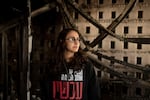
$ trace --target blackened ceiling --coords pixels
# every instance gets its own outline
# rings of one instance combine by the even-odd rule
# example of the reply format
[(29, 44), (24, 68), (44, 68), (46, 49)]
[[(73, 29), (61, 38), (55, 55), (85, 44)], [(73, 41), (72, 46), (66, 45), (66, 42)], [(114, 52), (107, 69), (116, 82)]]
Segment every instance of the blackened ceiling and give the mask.
[[(7, 22), (5, 21), (9, 22), (8, 21), (13, 19), (28, 12), (28, 6), (27, 4), (28, 0), (1, 0), (0, 3), (0, 24)], [(31, 0), (31, 9), (32, 11), (41, 7), (45, 5), (47, 2), (43, 0)]]

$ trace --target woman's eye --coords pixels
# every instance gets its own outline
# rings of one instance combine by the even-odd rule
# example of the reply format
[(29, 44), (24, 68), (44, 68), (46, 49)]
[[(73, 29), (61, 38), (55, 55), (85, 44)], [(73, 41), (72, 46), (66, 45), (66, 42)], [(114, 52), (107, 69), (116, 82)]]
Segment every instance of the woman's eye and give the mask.
[(67, 39), (65, 39), (70, 41), (72, 42), (79, 41), (80, 41), (80, 38), (76, 38), (72, 37)]

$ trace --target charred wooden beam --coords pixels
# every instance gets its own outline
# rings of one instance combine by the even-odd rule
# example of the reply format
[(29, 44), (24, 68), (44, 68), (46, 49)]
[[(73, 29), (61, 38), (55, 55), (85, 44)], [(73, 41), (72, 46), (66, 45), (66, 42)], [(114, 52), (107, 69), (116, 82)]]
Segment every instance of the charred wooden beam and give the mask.
[[(14, 19), (7, 22), (3, 23), (0, 24), (0, 33), (3, 31), (5, 31), (11, 28), (15, 27), (20, 23), (24, 21), (25, 17), (25, 15), (21, 15), (23, 16), (20, 16)], [(52, 4), (48, 4), (36, 10), (31, 13), (31, 17), (34, 18), (34, 17), (39, 15), (52, 9), (52, 8), (56, 7), (55, 3), (50, 3)]]
[(39, 15), (44, 13), (52, 9), (53, 8), (57, 7), (56, 6), (55, 2), (51, 2), (53, 3), (47, 4), (44, 6), (32, 12), (31, 13), (32, 18)]
[(65, 2), (64, 2), (61, 0), (56, 0), (58, 6), (61, 14), (63, 17), (64, 24), (66, 24), (66, 27), (72, 27), (76, 28), (76, 26), (72, 24), (73, 22), (73, 20), (68, 10), (67, 9)]
[(72, 0), (66, 0), (69, 5), (74, 9), (76, 10), (74, 11), (76, 11), (87, 20), (95, 26), (100, 29), (101, 29), (108, 34), (112, 36), (117, 38), (118, 39), (123, 41), (124, 39), (124, 38), (116, 34), (115, 34), (110, 30), (104, 27), (102, 26), (104, 25), (102, 25), (95, 20), (94, 18), (89, 15), (85, 13), (84, 12), (79, 6), (80, 5), (76, 4), (76, 2)]
[(141, 66), (129, 63), (116, 59), (112, 58), (108, 56), (104, 55), (97, 51), (93, 51), (92, 53), (96, 55), (109, 60), (120, 64), (123, 65), (124, 65), (131, 68), (139, 70), (145, 72), (150, 72), (150, 68), (146, 68), (143, 66)]
[[(87, 56), (88, 54), (89, 59), (90, 59), (96, 64), (100, 66), (95, 66), (99, 69), (102, 69), (107, 72), (110, 73), (114, 74), (113, 75), (118, 77), (122, 79), (122, 77), (125, 82), (128, 80), (129, 83), (130, 79), (132, 80), (130, 81), (137, 81), (132, 78), (127, 76), (126, 75), (116, 71), (108, 65), (106, 64), (105, 64), (96, 58), (95, 55), (90, 52), (86, 52)], [(102, 66), (105, 68), (100, 68)]]
[[(118, 17), (107, 27), (107, 29), (113, 31), (118, 25), (130, 12), (133, 8), (136, 2), (136, 0), (131, 0), (129, 3)], [(94, 39), (90, 44), (90, 47), (94, 47), (96, 45), (105, 38), (108, 34), (109, 33), (104, 33), (106, 32), (102, 30), (100, 33), (102, 33)]]
[(2, 35), (2, 64), (3, 76), (4, 74), (3, 79), (3, 84), (4, 86), (3, 91), (4, 95), (3, 100), (9, 100), (9, 96), (8, 91), (9, 91), (8, 80), (8, 54), (7, 50), (8, 52), (7, 48), (8, 50), (7, 45), (7, 34), (3, 32)]
[(90, 59), (95, 63), (97, 64), (95, 65), (99, 65), (94, 67), (98, 67), (96, 68), (100, 69), (102, 68), (99, 66), (104, 66), (103, 71), (107, 72), (111, 74), (112, 74), (117, 77), (121, 80), (128, 84), (130, 84), (135, 83), (135, 82), (144, 86), (150, 88), (150, 83), (146, 81), (141, 80), (136, 78), (131, 77), (124, 74), (116, 71), (108, 65), (102, 62), (95, 57), (95, 55), (94, 55), (90, 52), (86, 52), (87, 56), (88, 54), (89, 59)]
[[(57, 0), (58, 6), (59, 4), (60, 11), (62, 16), (64, 16), (64, 20), (63, 18), (65, 24), (65, 21), (69, 28), (70, 27), (77, 29), (77, 27), (74, 23), (73, 19), (70, 14), (70, 13), (67, 9), (67, 3), (65, 2), (63, 2), (59, 0)], [(88, 45), (81, 33), (79, 31), (80, 37), (85, 46), (88, 47)]]
[(20, 24), (20, 32), (18, 33), (18, 37), (17, 41), (18, 39), (18, 45), (17, 43), (18, 47), (18, 54), (17, 58), (18, 56), (17, 60), (18, 62), (17, 61), (18, 65), (17, 63), (18, 67), (18, 73), (19, 71), (18, 76), (19, 76), (18, 81), (19, 85), (18, 83), (19, 87), (18, 85), (18, 96), (19, 100), (27, 100), (27, 75), (28, 59), (28, 37), (27, 26), (26, 21), (24, 24), (23, 22), (21, 26)]
[(141, 36), (140, 38), (126, 38), (126, 40), (132, 42), (132, 43), (145, 44), (150, 44), (150, 36), (146, 38)]
[[(105, 38), (108, 34), (116, 38), (121, 41), (136, 43), (140, 42), (138, 41), (134, 39), (135, 40), (129, 39), (127, 38), (113, 33), (112, 30), (114, 30), (115, 27), (127, 16), (134, 6), (136, 2), (136, 0), (131, 0), (125, 10), (112, 22), (113, 23), (109, 25), (108, 28), (103, 27), (102, 25), (97, 22), (94, 18), (85, 13), (84, 12), (75, 1), (71, 0), (66, 0), (67, 4), (68, 4), (76, 11), (87, 20), (95, 26), (100, 29), (101, 29), (101, 34), (88, 46), (93, 47), (96, 45), (97, 45), (97, 43)], [(142, 43), (141, 41), (140, 43)]]

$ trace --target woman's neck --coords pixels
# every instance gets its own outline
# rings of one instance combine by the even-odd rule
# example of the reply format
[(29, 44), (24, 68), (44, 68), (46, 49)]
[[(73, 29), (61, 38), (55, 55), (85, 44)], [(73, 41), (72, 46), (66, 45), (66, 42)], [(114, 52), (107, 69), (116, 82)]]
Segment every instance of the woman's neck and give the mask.
[(64, 55), (66, 61), (69, 62), (70, 62), (71, 58), (75, 57), (74, 56), (74, 53), (70, 52), (65, 52)]

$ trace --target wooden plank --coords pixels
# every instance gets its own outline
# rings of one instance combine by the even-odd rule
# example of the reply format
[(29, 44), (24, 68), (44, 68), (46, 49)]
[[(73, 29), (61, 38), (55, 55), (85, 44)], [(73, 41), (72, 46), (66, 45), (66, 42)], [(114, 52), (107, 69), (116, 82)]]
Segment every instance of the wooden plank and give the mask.
[(8, 92), (9, 91), (8, 84), (8, 54), (7, 50), (8, 52), (7, 48), (8, 50), (7, 45), (7, 34), (3, 32), (2, 35), (2, 68), (4, 77), (3, 75), (4, 78), (3, 79), (4, 90), (2, 91), (4, 91), (3, 94), (4, 92), (3, 96), (4, 94), (3, 100), (8, 100), (8, 95), (9, 97)]

